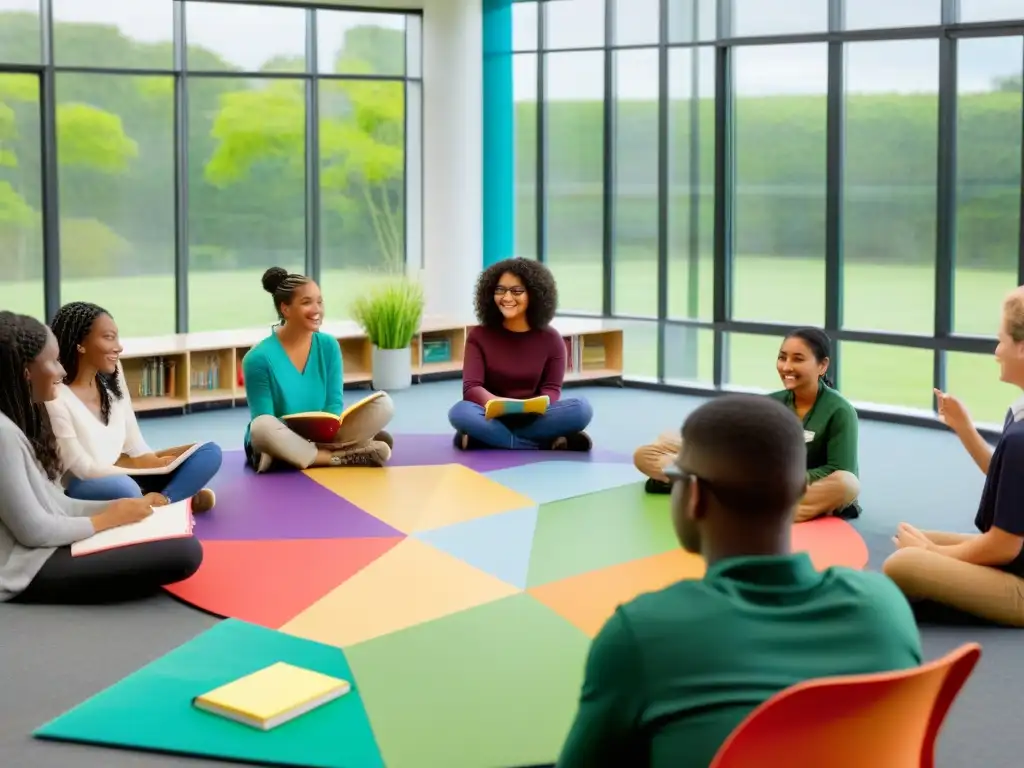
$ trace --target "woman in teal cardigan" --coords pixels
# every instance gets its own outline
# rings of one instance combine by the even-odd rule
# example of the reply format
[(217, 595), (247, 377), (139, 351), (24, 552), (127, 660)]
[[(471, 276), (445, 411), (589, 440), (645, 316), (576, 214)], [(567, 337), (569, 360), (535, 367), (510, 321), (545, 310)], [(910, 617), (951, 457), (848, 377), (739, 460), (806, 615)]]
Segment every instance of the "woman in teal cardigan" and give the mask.
[[(849, 518), (859, 517), (860, 509), (856, 502), (860, 491), (858, 457), (859, 428), (856, 410), (834, 387), (827, 373), (831, 358), (830, 339), (821, 329), (801, 328), (791, 332), (783, 341), (777, 357), (777, 370), (784, 388), (768, 395), (791, 408), (803, 424), (807, 448), (808, 488), (795, 513), (795, 522), (802, 522), (828, 514)], [(638, 448), (633, 456), (636, 467), (649, 478), (645, 489), (650, 493), (666, 493), (671, 489), (662, 469), (681, 451), (681, 441), (678, 432), (669, 432), (661, 435), (654, 443)]]
[(288, 428), (281, 419), (286, 415), (310, 412), (323, 412), (341, 415), (343, 408), (343, 360), (337, 339), (319, 331), (323, 316), (323, 301), (318, 285), (307, 276), (291, 274), (279, 267), (272, 267), (263, 275), (263, 288), (272, 295), (280, 323), (270, 335), (247, 353), (243, 361), (246, 395), (251, 417), (245, 436), (245, 451), (250, 464), (260, 473), (268, 471), (277, 461), (302, 469), (314, 466), (381, 466), (391, 458), (392, 437), (384, 430), (394, 414), (393, 402), (386, 394), (377, 397), (347, 417), (329, 445), (312, 443)]

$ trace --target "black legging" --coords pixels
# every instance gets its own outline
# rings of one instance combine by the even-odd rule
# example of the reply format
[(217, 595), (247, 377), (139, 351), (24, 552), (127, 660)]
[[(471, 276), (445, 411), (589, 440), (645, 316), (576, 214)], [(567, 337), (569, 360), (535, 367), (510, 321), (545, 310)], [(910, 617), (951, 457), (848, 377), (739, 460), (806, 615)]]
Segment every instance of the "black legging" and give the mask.
[(186, 579), (197, 571), (203, 559), (202, 545), (196, 537), (148, 542), (75, 557), (71, 555), (70, 547), (61, 547), (54, 552), (24, 591), (14, 598), (13, 602), (44, 604), (106, 604), (138, 599), (152, 595), (163, 586)]

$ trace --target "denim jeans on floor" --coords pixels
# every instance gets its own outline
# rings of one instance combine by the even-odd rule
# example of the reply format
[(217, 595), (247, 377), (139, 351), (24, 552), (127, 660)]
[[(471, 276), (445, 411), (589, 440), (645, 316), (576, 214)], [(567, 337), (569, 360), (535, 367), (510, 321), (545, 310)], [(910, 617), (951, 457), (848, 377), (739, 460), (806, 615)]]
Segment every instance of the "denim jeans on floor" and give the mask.
[(71, 478), (65, 494), (74, 499), (108, 501), (124, 498), (138, 498), (150, 492), (161, 493), (174, 503), (193, 496), (200, 490), (206, 487), (222, 465), (222, 450), (217, 444), (207, 443), (200, 448), (170, 475), (150, 475), (140, 476), (116, 475), (87, 479)]
[(593, 417), (593, 408), (585, 398), (567, 398), (551, 403), (544, 415), (519, 415), (503, 418), (485, 419), (483, 406), (464, 400), (455, 404), (449, 411), (449, 422), (454, 429), (489, 447), (504, 449), (539, 449), (554, 440), (586, 429)]

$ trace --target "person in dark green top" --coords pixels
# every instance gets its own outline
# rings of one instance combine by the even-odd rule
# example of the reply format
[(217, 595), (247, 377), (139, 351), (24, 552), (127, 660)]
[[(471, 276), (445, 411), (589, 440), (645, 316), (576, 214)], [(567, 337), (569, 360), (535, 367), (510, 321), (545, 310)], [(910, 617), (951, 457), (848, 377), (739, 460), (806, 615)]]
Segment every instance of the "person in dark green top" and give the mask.
[[(858, 418), (855, 408), (834, 387), (827, 373), (831, 359), (830, 339), (821, 329), (801, 328), (793, 331), (784, 339), (777, 356), (777, 369), (784, 388), (768, 395), (789, 407), (803, 421), (807, 450), (807, 472), (808, 488), (797, 509), (793, 521), (802, 522), (829, 514), (849, 519), (859, 517), (860, 511), (857, 501), (860, 491), (858, 457)], [(650, 493), (667, 493), (670, 487), (662, 469), (679, 453), (681, 447), (677, 433), (670, 432), (661, 435), (655, 442), (638, 448), (634, 454), (635, 466), (649, 478), (645, 489)]]
[(339, 342), (333, 337), (320, 331), (323, 318), (323, 302), (319, 286), (308, 276), (289, 273), (280, 267), (271, 267), (264, 275), (262, 281), (265, 291), (272, 294), (280, 323), (269, 335), (246, 354), (242, 362), (247, 401), (251, 418), (244, 439), (247, 460), (258, 473), (266, 472), (277, 463), (303, 469), (313, 466), (381, 466), (390, 459), (393, 440), (384, 429), (394, 414), (393, 402), (386, 394), (371, 401), (345, 419), (331, 444), (320, 445), (310, 442), (287, 427), (281, 419), (291, 414), (319, 412), (341, 415), (343, 408), (343, 362)]
[(752, 710), (782, 690), (808, 679), (909, 669), (922, 664), (920, 637), (909, 602), (885, 575), (835, 566), (818, 572), (807, 554), (790, 552), (792, 516), (806, 486), (806, 449), (802, 426), (778, 400), (756, 395), (727, 395), (699, 406), (682, 425), (682, 450), (665, 470), (671, 486), (671, 520), (685, 550), (702, 555), (708, 566), (704, 578), (684, 580), (621, 605), (596, 636), (589, 651), (577, 713), (557, 762), (558, 768), (646, 767), (655, 768), (707, 768), (728, 736)]

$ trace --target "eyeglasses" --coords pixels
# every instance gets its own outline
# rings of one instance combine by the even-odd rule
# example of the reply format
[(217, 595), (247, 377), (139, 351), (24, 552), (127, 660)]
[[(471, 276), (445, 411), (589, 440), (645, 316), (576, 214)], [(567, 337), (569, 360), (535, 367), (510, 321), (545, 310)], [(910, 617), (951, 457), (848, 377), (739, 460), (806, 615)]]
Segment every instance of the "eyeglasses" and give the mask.
[(673, 484), (679, 482), (679, 483), (690, 484), (701, 479), (696, 476), (696, 475), (686, 472), (673, 462), (662, 469), (664, 475), (668, 478), (669, 482)]
[(503, 296), (507, 293), (511, 293), (514, 297), (519, 297), (525, 294), (526, 290), (524, 287), (518, 286), (510, 288), (503, 286), (497, 286), (494, 291), (495, 296)]

